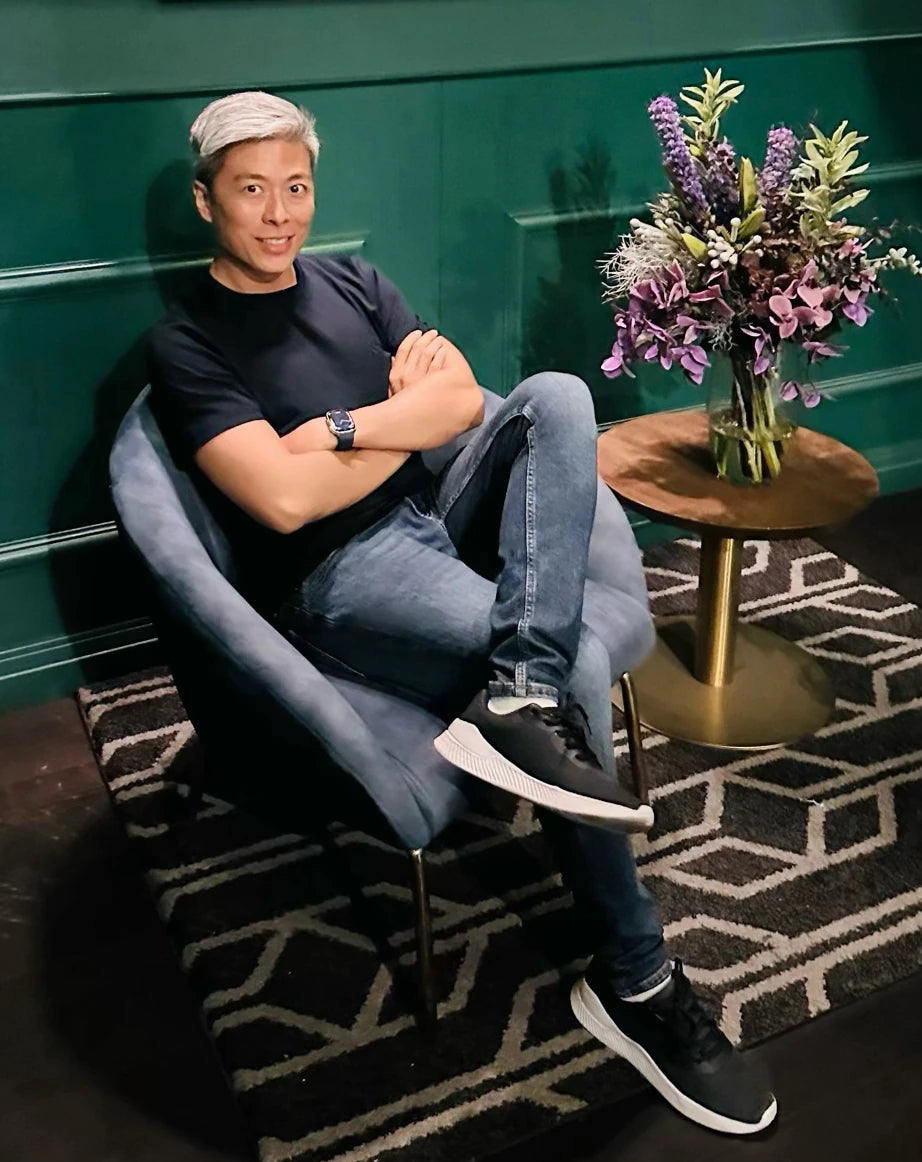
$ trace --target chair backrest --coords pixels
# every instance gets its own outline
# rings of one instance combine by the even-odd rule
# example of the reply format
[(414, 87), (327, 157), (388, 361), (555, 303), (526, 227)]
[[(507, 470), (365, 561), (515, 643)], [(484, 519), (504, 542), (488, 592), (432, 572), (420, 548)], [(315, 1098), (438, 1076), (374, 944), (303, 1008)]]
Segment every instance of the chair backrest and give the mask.
[[(217, 765), (222, 770), (230, 755), (251, 774), (265, 765), (269, 783), (309, 775), (326, 779), (327, 768), (349, 774), (401, 844), (411, 849), (425, 846), (465, 805), (458, 772), (429, 745), (439, 722), (416, 707), (406, 706), (399, 733), (426, 758), (411, 769), (400, 754), (391, 754), (372, 725), (379, 713), (397, 716), (401, 701), (382, 694), (387, 706), (369, 703), (375, 692), (324, 676), (248, 603), (235, 584), (233, 559), (227, 540), (207, 501), (207, 489), (173, 462), (144, 393), (135, 401), (121, 425), (110, 455), (110, 480), (121, 531), (145, 565), (154, 584), (157, 628), (167, 646), (171, 673), (197, 733), (220, 758)], [(353, 790), (338, 792), (338, 777), (310, 800), (320, 818), (335, 797), (350, 797)], [(351, 818), (352, 800), (336, 818)]]
[(149, 388), (145, 388), (135, 401), (122, 421), (110, 455), (110, 479), (114, 501), (123, 532), (146, 559), (144, 541), (149, 532), (149, 526), (137, 519), (137, 507), (129, 502), (129, 491), (134, 495), (139, 479), (143, 479), (147, 503), (181, 509), (215, 566), (233, 583), (236, 571), (232, 552), (226, 534), (203, 496), (202, 479), (197, 473), (180, 468), (170, 453), (148, 401)]

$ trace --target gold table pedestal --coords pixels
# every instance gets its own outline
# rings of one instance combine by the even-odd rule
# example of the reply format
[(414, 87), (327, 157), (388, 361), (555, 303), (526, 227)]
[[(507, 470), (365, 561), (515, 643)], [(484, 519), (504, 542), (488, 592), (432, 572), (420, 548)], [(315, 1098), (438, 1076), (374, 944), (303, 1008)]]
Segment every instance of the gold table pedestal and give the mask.
[[(741, 488), (715, 478), (707, 450), (707, 419), (703, 411), (689, 410), (636, 417), (613, 426), (598, 439), (599, 473), (623, 502), (656, 520), (663, 519), (702, 536), (696, 615), (664, 618), (657, 622), (657, 644), (651, 656), (632, 672), (641, 723), (663, 735), (695, 743), (744, 750), (770, 749), (813, 733), (830, 721), (835, 694), (823, 668), (800, 647), (758, 626), (738, 623), (742, 544), (745, 539), (772, 540), (806, 535), (842, 523), (866, 505), (877, 493), (877, 478), (868, 460), (836, 439), (802, 428), (788, 450), (781, 475), (763, 488)], [(612, 689), (612, 702), (621, 706), (621, 690)]]
[[(711, 746), (750, 750), (775, 748), (814, 732), (830, 721), (835, 697), (825, 670), (801, 648), (760, 627), (737, 623), (741, 541), (705, 535), (702, 546), (697, 615), (664, 618), (657, 621), (657, 643), (650, 657), (632, 672), (642, 724), (668, 737)], [(613, 688), (612, 701), (621, 707), (620, 686)]]

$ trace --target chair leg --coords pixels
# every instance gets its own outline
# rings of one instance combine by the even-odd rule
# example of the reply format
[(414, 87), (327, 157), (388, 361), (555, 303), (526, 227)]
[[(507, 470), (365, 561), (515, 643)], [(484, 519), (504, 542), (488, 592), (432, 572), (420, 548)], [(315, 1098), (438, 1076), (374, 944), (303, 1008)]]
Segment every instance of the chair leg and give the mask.
[(646, 766), (642, 743), (642, 736), (635, 691), (630, 674), (626, 671), (620, 678), (623, 701), (623, 709), (626, 725), (629, 753), (633, 776), (635, 794), (644, 803), (649, 803), (649, 792)]
[(437, 1018), (434, 974), (433, 943), (429, 894), (426, 874), (425, 849), (420, 848), (408, 851), (411, 868), (411, 876), (415, 913), (419, 1001), (419, 1025), (426, 1032), (434, 1030)]

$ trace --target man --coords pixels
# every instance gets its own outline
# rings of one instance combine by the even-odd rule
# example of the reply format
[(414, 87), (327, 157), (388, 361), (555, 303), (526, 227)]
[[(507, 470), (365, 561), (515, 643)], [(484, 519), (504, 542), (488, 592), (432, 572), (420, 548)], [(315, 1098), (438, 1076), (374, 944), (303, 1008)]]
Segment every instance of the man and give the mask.
[[(189, 459), (213, 488), (212, 498), (241, 561), (237, 583), (248, 598), (320, 667), (395, 691), (437, 708), (450, 723), (435, 745), (445, 757), (473, 775), (537, 803), (595, 948), (591, 966), (571, 994), (575, 1015), (591, 1033), (632, 1062), (678, 1110), (706, 1126), (732, 1133), (756, 1132), (775, 1118), (775, 1100), (705, 1013), (676, 962), (668, 960), (655, 904), (638, 880), (625, 831), (648, 829), (653, 814), (616, 779), (611, 735), (609, 651), (589, 625), (620, 619), (626, 669), (650, 646), (650, 624), (636, 551), (619, 609), (585, 578), (597, 490), (594, 415), (587, 387), (571, 376), (549, 373), (525, 380), (485, 418), (483, 396), (458, 347), (420, 321), (389, 282), (366, 263), (347, 257), (299, 257), (314, 212), (314, 176), (319, 144), (308, 113), (266, 93), (241, 93), (210, 103), (192, 125), (195, 207), (214, 228), (216, 254), (207, 274), (151, 333), (152, 403), (176, 455)], [(465, 448), (434, 478), (419, 456), (470, 430)]]

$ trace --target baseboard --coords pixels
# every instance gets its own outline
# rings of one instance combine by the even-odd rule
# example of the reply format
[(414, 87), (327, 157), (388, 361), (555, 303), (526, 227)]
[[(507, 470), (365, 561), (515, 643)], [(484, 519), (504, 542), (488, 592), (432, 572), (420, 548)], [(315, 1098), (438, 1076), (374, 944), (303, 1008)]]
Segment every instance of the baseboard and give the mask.
[(922, 486), (922, 438), (870, 450), (867, 454), (868, 458), (875, 467), (879, 476), (881, 494), (886, 494), (904, 491)]

